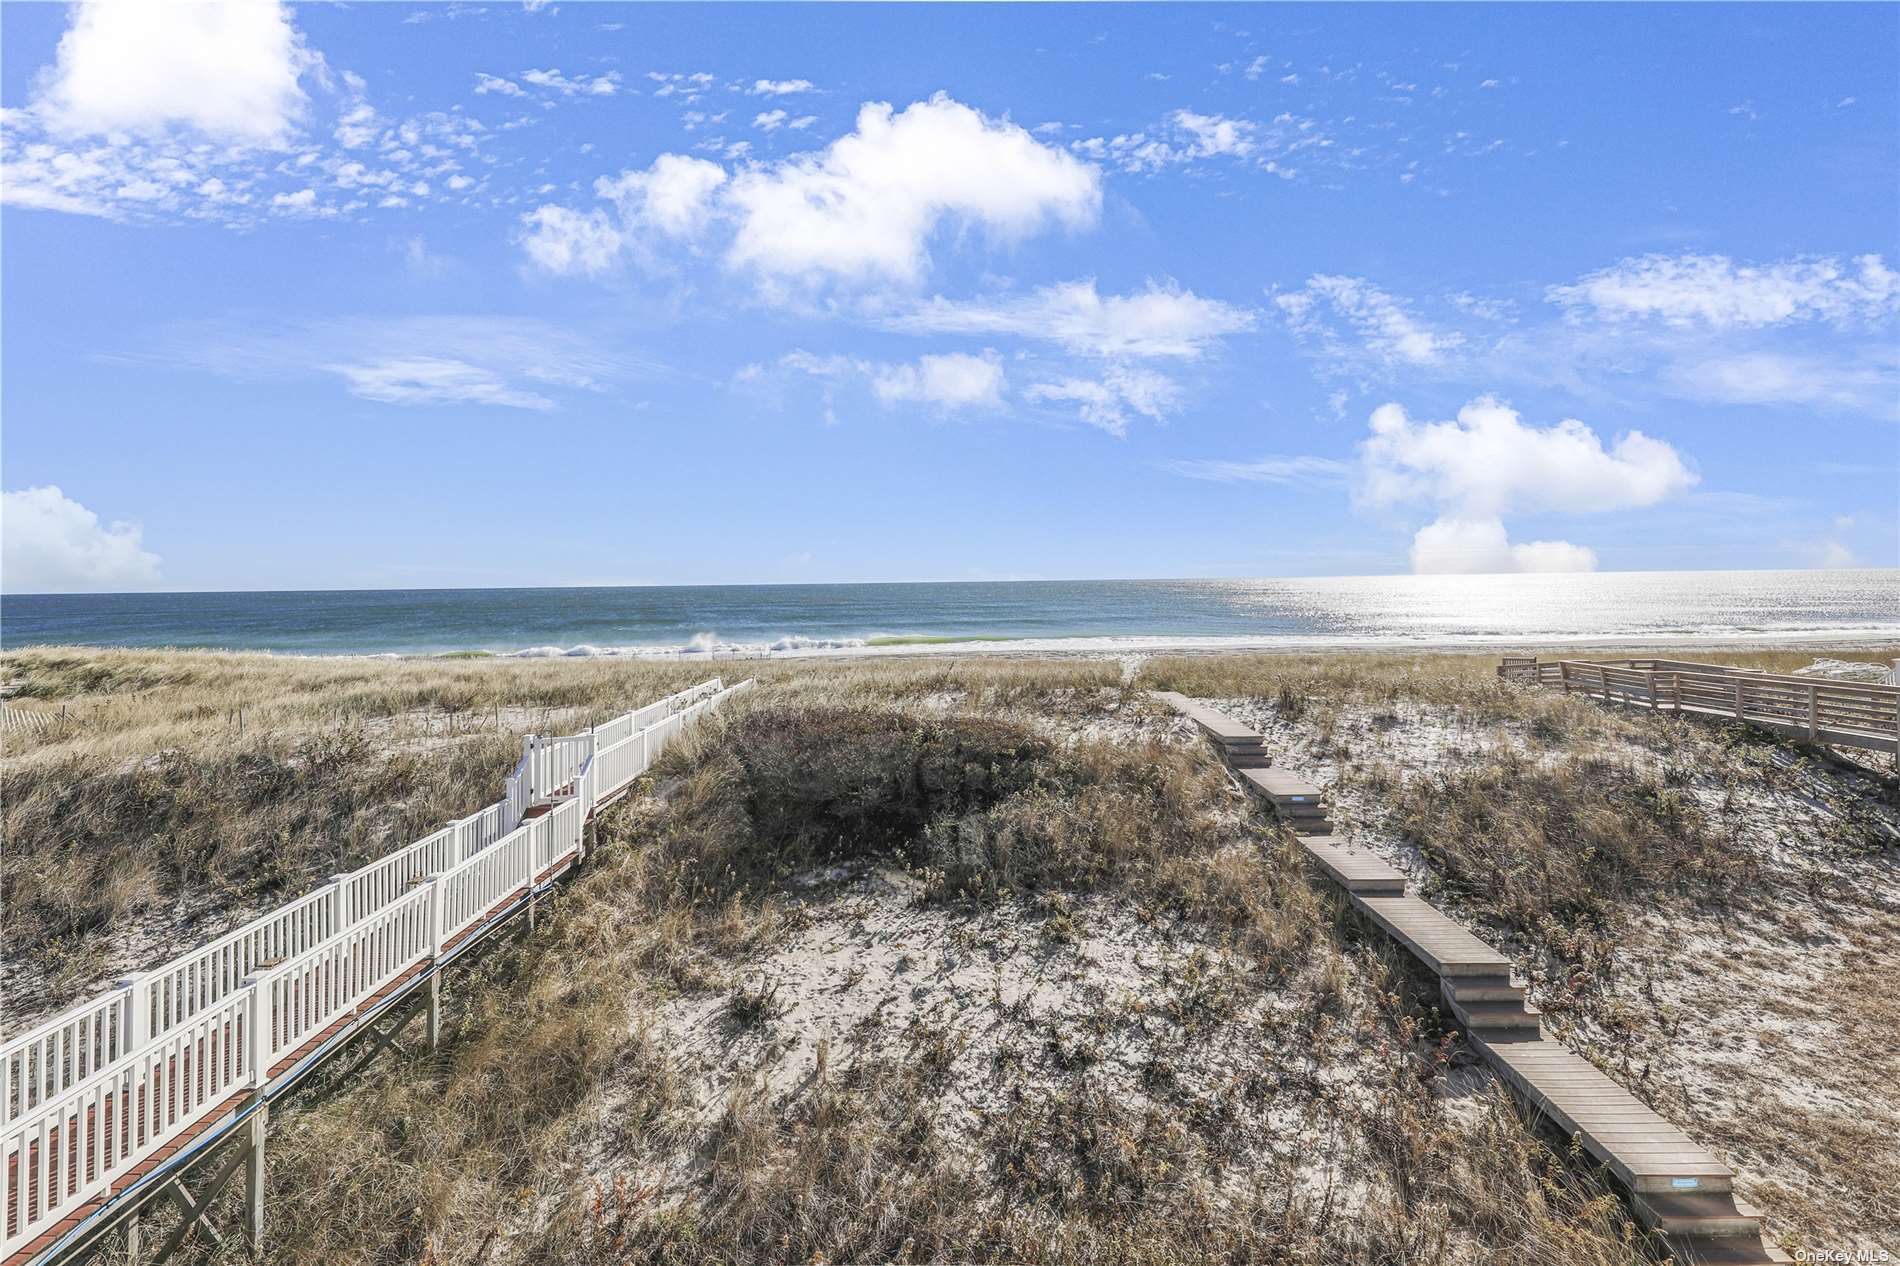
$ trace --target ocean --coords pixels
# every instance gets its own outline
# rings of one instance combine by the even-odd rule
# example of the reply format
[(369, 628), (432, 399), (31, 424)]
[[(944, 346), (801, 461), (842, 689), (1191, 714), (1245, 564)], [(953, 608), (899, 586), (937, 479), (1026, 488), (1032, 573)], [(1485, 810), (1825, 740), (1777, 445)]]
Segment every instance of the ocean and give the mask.
[(1262, 580), (1053, 581), (575, 588), (33, 595), (0, 597), (0, 647), (46, 644), (242, 649), (306, 655), (483, 652), (500, 655), (672, 657), (970, 651), (1081, 651), (1418, 645), (1521, 646), (1585, 642), (1876, 640), (1900, 638), (1900, 570), (1609, 573), (1465, 576), (1395, 576)]

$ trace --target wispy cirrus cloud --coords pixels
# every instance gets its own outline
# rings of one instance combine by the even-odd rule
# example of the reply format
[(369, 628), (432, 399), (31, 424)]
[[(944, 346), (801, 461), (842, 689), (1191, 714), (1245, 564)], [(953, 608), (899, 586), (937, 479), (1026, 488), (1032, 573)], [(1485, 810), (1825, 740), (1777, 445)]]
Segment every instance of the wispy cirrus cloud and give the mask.
[(328, 377), (353, 396), (380, 403), (411, 406), (465, 404), (540, 411), (555, 410), (570, 392), (610, 392), (618, 382), (664, 372), (658, 363), (617, 349), (612, 350), (561, 325), (537, 319), (484, 316), (427, 316), (423, 317), (336, 319), (262, 329), (230, 323), (192, 323), (168, 327), (145, 349), (101, 357), (119, 363), (188, 368), (242, 381), (288, 381)]
[(1183, 477), (1219, 483), (1257, 483), (1287, 486), (1343, 486), (1356, 468), (1352, 462), (1341, 459), (1299, 455), (1273, 455), (1249, 460), (1180, 459), (1166, 463), (1165, 469)]
[(1549, 287), (1548, 298), (1573, 314), (1611, 321), (1657, 321), (1677, 328), (1754, 329), (1815, 320), (1839, 327), (1884, 320), (1900, 312), (1900, 276), (1875, 253), (1844, 261), (1836, 256), (1802, 257), (1764, 264), (1739, 263), (1725, 256), (1689, 254), (1677, 256), (1653, 254), (1621, 261), (1568, 284)]
[(1227, 336), (1254, 329), (1257, 317), (1252, 310), (1195, 294), (1175, 284), (1150, 282), (1146, 287), (1126, 294), (1101, 294), (1093, 278), (1039, 287), (1028, 293), (957, 301), (938, 296), (887, 317), (883, 322), (888, 328), (923, 333), (1005, 333), (1054, 343), (1079, 354), (1097, 357), (1198, 358)]
[(1720, 256), (1686, 254), (1628, 259), (1544, 291), (1550, 307), (1528, 312), (1509, 299), (1465, 292), (1426, 298), (1403, 298), (1362, 277), (1315, 275), (1297, 290), (1275, 291), (1272, 303), (1290, 333), (1315, 356), (1320, 376), (1357, 378), (1367, 385), (1415, 378), (1543, 384), (1601, 400), (1650, 396), (1710, 403), (1799, 406), (1888, 418), (1900, 416), (1900, 358), (1889, 335), (1900, 310), (1900, 277), (1879, 256), (1798, 258), (1764, 265), (1739, 264)]

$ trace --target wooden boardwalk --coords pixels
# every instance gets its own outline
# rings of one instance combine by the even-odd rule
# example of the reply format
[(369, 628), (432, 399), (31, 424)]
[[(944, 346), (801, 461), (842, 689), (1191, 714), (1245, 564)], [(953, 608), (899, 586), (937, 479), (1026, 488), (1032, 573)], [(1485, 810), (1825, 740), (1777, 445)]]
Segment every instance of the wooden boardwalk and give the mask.
[(1716, 664), (1658, 659), (1540, 661), (1534, 656), (1505, 657), (1496, 672), (1501, 679), (1546, 687), (1622, 705), (1747, 724), (1782, 737), (1900, 755), (1900, 686), (1763, 672)]
[[(474, 925), (446, 941), (441, 964), (417, 963), (271, 1064), (266, 1073), (266, 1089), (262, 1094), (248, 1088), (231, 1094), (173, 1138), (116, 1177), (106, 1191), (78, 1205), (9, 1256), (2, 1266), (21, 1266), (47, 1251), (153, 1174), (163, 1169), (205, 1137), (221, 1140), (256, 1107), (262, 1107), (295, 1087), (280, 1080), (308, 1059), (349, 1044), (390, 1011), (417, 994), (430, 971), (438, 970), (455, 956), (457, 949), (486, 938), (526, 907), (530, 890), (525, 886), (514, 890), (482, 915)], [(56, 1129), (48, 1139), (48, 1153), (76, 1166), (81, 1151), (79, 1138), (67, 1138), (64, 1147)], [(573, 862), (565, 860), (536, 876), (536, 890), (548, 885), (571, 869)], [(105, 1134), (113, 1133), (115, 1110), (110, 1094), (104, 1101)], [(22, 1157), (30, 1177), (39, 1170), (38, 1150), (30, 1148)], [(545, 815), (547, 805), (531, 807), (528, 817)], [(97, 1121), (89, 1118), (87, 1133), (92, 1135)], [(95, 1155), (96, 1146), (82, 1150)], [(202, 1042), (198, 1059), (204, 1059)]]
[[(1290, 825), (1306, 852), (1355, 907), (1439, 976), (1442, 995), (1466, 1037), (1521, 1099), (1572, 1137), (1628, 1190), (1637, 1219), (1662, 1235), (1682, 1263), (1721, 1266), (1794, 1261), (1762, 1239), (1759, 1214), (1734, 1200), (1733, 1175), (1723, 1162), (1568, 1047), (1546, 1036), (1509, 959), (1426, 901), (1405, 894), (1405, 875), (1378, 856), (1332, 833), (1321, 789), (1287, 770), (1265, 764), (1236, 768), (1237, 777)], [(1265, 741), (1206, 705), (1171, 692), (1159, 692), (1158, 697), (1195, 721), (1217, 751), (1257, 752)]]
[(135, 1241), (138, 1210), (167, 1191), (202, 1209), (180, 1180), (216, 1148), (229, 1159), (205, 1201), (250, 1157), (247, 1236), (256, 1248), (263, 1223), (262, 1153), (270, 1106), (358, 1039), (375, 1038), (358, 1065), (389, 1044), (426, 1002), (429, 1045), (437, 1041), (443, 971), (525, 911), (532, 918), (538, 895), (579, 864), (587, 852), (588, 822), (627, 791), (685, 725), (753, 684), (725, 687), (718, 678), (564, 739), (526, 738), (522, 762), (505, 783), (503, 799), (180, 956), (77, 1005), (0, 1046), (0, 1247), (6, 1266), (71, 1259), (99, 1250), (103, 1236), (124, 1225)]

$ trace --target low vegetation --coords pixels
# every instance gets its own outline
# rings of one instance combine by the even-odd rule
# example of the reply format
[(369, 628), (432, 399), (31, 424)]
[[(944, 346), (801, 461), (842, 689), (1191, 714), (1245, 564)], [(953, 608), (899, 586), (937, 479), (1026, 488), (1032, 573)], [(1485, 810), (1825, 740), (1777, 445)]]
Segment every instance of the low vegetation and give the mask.
[[(1883, 1247), (1900, 1240), (1900, 1208), (1867, 1195), (1883, 1188), (1882, 1168), (1900, 1163), (1900, 1110), (1874, 1088), (1900, 1078), (1900, 1051), (1863, 1021), (1900, 979), (1900, 790), (1886, 758), (1793, 745), (1726, 722), (1651, 713), (1498, 681), (1489, 655), (1183, 657), (1149, 662), (1141, 681), (1211, 699), (1266, 734), (1276, 759), (1323, 783), (1341, 827), (1409, 872), (1415, 888), (1515, 957), (1550, 1028), (1732, 1162), (1746, 1198), (1765, 1209), (1785, 1248)], [(1766, 652), (1706, 657), (1784, 673), (1812, 662), (1809, 653)], [(1843, 655), (1885, 664), (1893, 647)]]
[[(438, 1054), (385, 1059), (351, 1083), (317, 1089), (272, 1121), (270, 1255), (285, 1261), (1209, 1260), (1259, 1259), (1626, 1262), (1654, 1257), (1598, 1174), (1531, 1130), (1442, 1025), (1430, 986), (1309, 875), (1296, 849), (1231, 789), (1205, 752), (1108, 662), (887, 662), (766, 666), (754, 703), (675, 747), (643, 796), (608, 821), (596, 859), (521, 942), (501, 945), (451, 980), (449, 1038)], [(253, 742), (282, 745), (271, 794), (229, 799), (197, 837), (235, 850), (173, 864), (118, 810), (80, 836), (44, 803), (20, 821), (78, 855), (113, 848), (149, 867), (161, 890), (215, 865), (232, 877), (327, 868), (336, 833), (386, 791), (426, 816), (512, 751), (512, 729), (614, 710), (681, 684), (692, 668), (478, 662), (343, 666), (220, 657), (46, 655), (9, 661), (41, 701), (67, 700), (68, 725), (8, 754), (8, 775), (27, 797), (89, 758), (105, 778), (167, 749), (222, 787)], [(92, 692), (137, 681), (140, 701), (118, 705), (144, 741), (111, 730)], [(10, 871), (10, 900), (51, 905), (34, 869)], [(245, 697), (244, 739), (219, 717)], [(461, 699), (452, 737), (439, 714)]]

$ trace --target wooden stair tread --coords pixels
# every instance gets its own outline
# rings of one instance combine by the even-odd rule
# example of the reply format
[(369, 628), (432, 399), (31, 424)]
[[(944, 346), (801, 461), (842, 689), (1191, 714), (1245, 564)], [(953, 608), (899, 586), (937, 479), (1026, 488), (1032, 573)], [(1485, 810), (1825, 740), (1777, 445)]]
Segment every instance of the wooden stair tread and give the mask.
[(1296, 803), (1317, 802), (1323, 798), (1323, 791), (1312, 783), (1278, 766), (1271, 766), (1264, 769), (1243, 771), (1243, 776), (1276, 801), (1283, 799)]
[(1353, 902), (1442, 976), (1509, 973), (1511, 960), (1479, 939), (1424, 900), (1414, 897), (1354, 897)]
[(1336, 835), (1322, 834), (1299, 836), (1302, 846), (1332, 878), (1349, 892), (1367, 895), (1403, 895), (1405, 876), (1373, 853), (1353, 848)]

